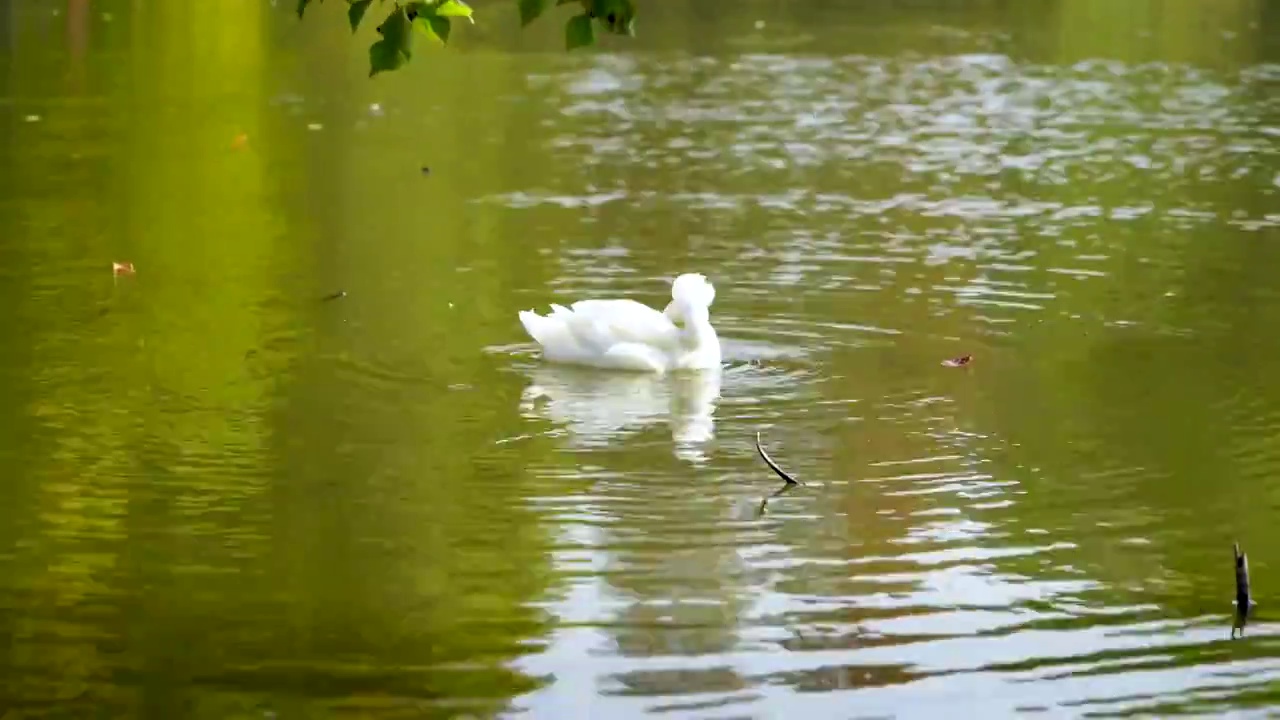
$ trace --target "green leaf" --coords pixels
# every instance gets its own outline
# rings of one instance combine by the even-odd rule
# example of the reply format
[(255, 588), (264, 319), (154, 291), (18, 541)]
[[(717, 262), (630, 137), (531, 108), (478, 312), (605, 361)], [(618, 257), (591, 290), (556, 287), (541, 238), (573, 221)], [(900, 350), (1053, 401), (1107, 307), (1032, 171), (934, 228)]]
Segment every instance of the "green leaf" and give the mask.
[(348, 10), (348, 16), (352, 32), (356, 32), (363, 17), (373, 0), (351, 0)]
[(472, 8), (461, 0), (444, 0), (434, 7), (434, 14), (442, 18), (457, 17), (465, 18), (474, 23), (474, 19), (472, 15)]
[(566, 22), (565, 31), (566, 50), (571, 51), (580, 47), (590, 46), (594, 41), (594, 32), (590, 16), (584, 13), (571, 18)]
[(634, 20), (636, 12), (633, 0), (586, 0), (592, 5), (588, 14), (595, 17), (609, 32), (617, 35), (634, 36)]
[(421, 31), (433, 40), (443, 45), (447, 44), (451, 31), (451, 23), (448, 17), (440, 17), (430, 14), (425, 15), (418, 15), (414, 20), (414, 27)]
[(518, 0), (519, 9), (522, 27), (526, 26), (535, 20), (546, 10), (549, 0)]
[(297, 8), (297, 12), (299, 19), (302, 19), (305, 11), (309, 4), (313, 0), (298, 0)]
[(377, 29), (383, 37), (370, 47), (370, 78), (380, 72), (394, 70), (404, 65), (412, 57), (412, 28), (404, 7), (397, 5)]

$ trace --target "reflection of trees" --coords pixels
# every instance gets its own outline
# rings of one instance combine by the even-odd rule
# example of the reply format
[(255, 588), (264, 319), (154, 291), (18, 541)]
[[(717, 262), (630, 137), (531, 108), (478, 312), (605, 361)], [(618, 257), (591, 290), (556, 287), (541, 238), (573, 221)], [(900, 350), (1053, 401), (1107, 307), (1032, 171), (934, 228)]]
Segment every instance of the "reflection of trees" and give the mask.
[[(1231, 91), (1233, 126), (1209, 131), (1177, 120), (1205, 121), (1194, 103), (1179, 105), (1177, 95), (1214, 81), (1233, 86), (1235, 74), (1196, 76), (1185, 66), (1071, 68), (1079, 59), (1164, 60), (1220, 68), (1258, 61), (1266, 34), (1247, 27), (1266, 5), (1247, 1), (1178, 13), (1147, 2), (1135, 13), (1125, 5), (1052, 3), (1046, 13), (985, 4), (1012, 38), (1008, 53), (1046, 65), (948, 76), (941, 66), (931, 79), (895, 56), (882, 61), (890, 76), (867, 84), (847, 65), (835, 69), (856, 93), (848, 124), (889, 103), (899, 89), (914, 103), (954, 91), (961, 100), (945, 107), (974, 113), (983, 142), (1001, 143), (1010, 157), (1042, 152), (1059, 131), (1082, 132), (1088, 156), (1064, 155), (1043, 175), (1011, 169), (996, 176), (942, 172), (906, 177), (892, 151), (796, 170), (732, 175), (742, 158), (669, 163), (687, 151), (666, 144), (673, 135), (688, 138), (700, 153), (724, 152), (744, 124), (759, 128), (769, 120), (742, 110), (781, 91), (748, 70), (729, 71), (725, 59), (599, 65), (624, 80), (622, 90), (592, 96), (581, 106), (608, 108), (565, 117), (557, 126), (564, 137), (606, 135), (602, 128), (621, 129), (625, 139), (594, 151), (576, 147), (564, 153), (593, 158), (581, 177), (603, 187), (626, 186), (633, 195), (598, 211), (609, 226), (647, 225), (623, 239), (633, 266), (650, 275), (672, 258), (734, 250), (697, 248), (687, 237), (739, 236), (763, 247), (760, 255), (729, 269), (740, 286), (785, 261), (816, 279), (841, 270), (854, 276), (844, 284), (876, 285), (878, 292), (848, 292), (838, 305), (828, 293), (797, 289), (821, 316), (873, 317), (908, 333), (897, 344), (928, 355), (932, 335), (974, 339), (976, 328), (1009, 332), (1008, 348), (986, 348), (968, 382), (939, 380), (937, 391), (951, 402), (907, 411), (899, 426), (867, 423), (852, 434), (869, 439), (863, 447), (841, 442), (831, 450), (834, 474), (867, 475), (867, 464), (936, 455), (946, 444), (937, 436), (951, 425), (987, 436), (948, 448), (963, 459), (926, 466), (945, 478), (880, 482), (885, 494), (868, 504), (850, 485), (829, 498), (847, 514), (847, 555), (900, 555), (903, 536), (945, 547), (920, 529), (956, 532), (997, 522), (1012, 532), (1033, 529), (1076, 542), (1092, 562), (1084, 571), (1111, 579), (1110, 593), (1135, 577), (1159, 576), (1165, 563), (1225, 562), (1225, 544), (1204, 553), (1161, 547), (1159, 523), (1196, 530), (1208, 548), (1250, 496), (1243, 488), (1258, 478), (1243, 472), (1229, 500), (1200, 519), (1205, 482), (1234, 457), (1268, 467), (1271, 433), (1257, 415), (1270, 405), (1268, 390), (1244, 400), (1249, 384), (1265, 384), (1265, 365), (1237, 358), (1264, 356), (1272, 344), (1257, 296), (1274, 264), (1266, 244), (1237, 237), (1226, 253), (1221, 246), (1222, 216), (1188, 232), (1170, 213), (1189, 207), (1243, 209), (1254, 220), (1271, 212), (1258, 182), (1274, 178), (1275, 168), (1257, 168), (1241, 179), (1226, 176), (1248, 161), (1227, 152), (1242, 128), (1258, 123), (1260, 85)], [(673, 654), (714, 647), (707, 616), (657, 599), (703, 587), (704, 580), (628, 548), (610, 585), (646, 601), (632, 603), (615, 635), (624, 654)], [(998, 572), (1052, 578), (1058, 561), (1036, 554), (997, 560), (996, 581), (1035, 588), (1045, 603), (1068, 602), (1088, 583), (1003, 581)], [(742, 680), (716, 670), (705, 676), (638, 672), (625, 676), (634, 693), (661, 693), (680, 686), (727, 690)], [(965, 473), (1020, 483), (1006, 492), (1015, 509), (987, 507), (977, 498), (902, 494), (896, 487), (960, 486), (1001, 495)], [(779, 622), (835, 625), (837, 647), (857, 648), (857, 626), (877, 612), (844, 608), (790, 614)], [(797, 213), (754, 206), (753, 197), (787, 184), (838, 196), (824, 213), (806, 199)], [(788, 579), (786, 590), (850, 597), (866, 591), (841, 568)], [(892, 380), (892, 372), (849, 359), (851, 382), (830, 394), (844, 399)], [(744, 318), (783, 311), (793, 299), (726, 295), (721, 307)], [(930, 205), (861, 213), (838, 195), (866, 201), (922, 190)], [(1034, 209), (1026, 217), (955, 213), (968, 196)], [(868, 255), (889, 249), (915, 260), (898, 266), (861, 267), (829, 258), (857, 254), (863, 244)], [(669, 198), (672, 194), (712, 189), (743, 207), (727, 212)], [(985, 304), (946, 301), (947, 309), (903, 297), (911, 288), (928, 288), (927, 300), (951, 288), (962, 301), (976, 294)], [(1116, 551), (1117, 532), (1157, 537), (1156, 549)], [(951, 504), (962, 507), (961, 517), (929, 523), (908, 513)], [(622, 512), (610, 528), (620, 546), (636, 541), (635, 518)], [(738, 72), (733, 93), (707, 93), (708, 82)], [(794, 545), (830, 555), (809, 526)], [(719, 593), (743, 595), (748, 586), (733, 577), (717, 580)], [(796, 139), (799, 132), (780, 124), (762, 140)], [(1006, 103), (1006, 115), (981, 116), (977, 103)], [(1075, 94), (1058, 109), (1051, 95), (1073, 82)], [(1091, 105), (1090, 83), (1106, 84), (1109, 94)], [(1146, 214), (1127, 221), (1120, 210), (1144, 205)], [(1103, 322), (1136, 320), (1137, 328), (1108, 329)], [(1194, 343), (1167, 330), (1199, 328)], [(715, 111), (751, 119), (716, 124)], [(817, 671), (797, 682), (817, 685), (827, 680)], [(823, 238), (824, 225), (840, 226), (836, 239)], [(883, 310), (884, 297), (901, 299), (900, 308)], [(819, 2), (791, 12), (822, 14)], [(620, 106), (630, 114), (624, 123), (609, 115)], [(873, 43), (857, 51), (892, 55)], [(1129, 530), (1098, 529), (1097, 522), (1112, 522)], [(1241, 433), (1251, 416), (1260, 430)], [(1156, 164), (1139, 168), (1136, 154)]]
[[(329, 239), (317, 264), (325, 281), (349, 291), (348, 299), (312, 310), (315, 353), (282, 383), (273, 419), (279, 438), (272, 451), (289, 482), (276, 492), (281, 525), (274, 561), (299, 621), (288, 656), (323, 677), (325, 657), (380, 670), (408, 697), (470, 698), (485, 708), (497, 707), (532, 682), (502, 664), (535, 648), (524, 644), (545, 632), (541, 613), (530, 604), (549, 590), (547, 541), (533, 507), (525, 467), (545, 461), (546, 446), (535, 442), (495, 446), (494, 440), (519, 433), (518, 388), (507, 383), (477, 348), (513, 338), (519, 323), (499, 321), (523, 303), (513, 290), (539, 274), (514, 220), (467, 202), (501, 189), (515, 172), (538, 165), (519, 128), (537, 124), (530, 105), (511, 106), (510, 98), (523, 89), (524, 69), (504, 56), (434, 54), (430, 93), (421, 92), (423, 79), (405, 72), (376, 85), (359, 78), (336, 94), (323, 74), (315, 75), (305, 100), (347, 108), (326, 113), (326, 156), (292, 200), (291, 218), (311, 217), (309, 225)], [(374, 101), (383, 105), (381, 116), (366, 112)], [(311, 239), (301, 232), (295, 241), (306, 247)], [(311, 288), (311, 297), (334, 288)], [(445, 668), (466, 663), (466, 671)]]
[[(19, 203), (32, 234), (7, 240), (28, 258), (22, 270), (41, 283), (16, 310), (35, 330), (18, 345), (30, 356), (26, 405), (17, 408), (31, 424), (30, 443), (22, 447), (16, 484), (25, 494), (6, 511), (20, 521), (11, 591), (18, 600), (6, 664), (7, 697), (17, 703), (79, 700), (113, 706), (134, 703), (112, 687), (113, 674), (130, 667), (176, 679), (187, 671), (169, 644), (193, 633), (180, 626), (210, 608), (209, 594), (245, 567), (240, 554), (262, 551), (256, 535), (226, 517), (252, 511), (257, 491), (251, 478), (219, 476), (215, 459), (222, 452), (251, 460), (264, 441), (251, 419), (268, 386), (245, 369), (245, 352), (261, 341), (259, 317), (243, 311), (262, 299), (265, 256), (255, 244), (264, 235), (255, 203), (260, 169), (250, 161), (232, 169), (208, 147), (223, 150), (228, 137), (200, 111), (172, 101), (173, 77), (159, 77), (112, 95), (110, 109), (127, 112), (130, 123), (118, 127), (92, 110), (61, 102), (45, 119), (40, 140), (10, 150), (28, 187)], [(219, 52), (196, 53), (165, 30), (202, 19), (194, 8), (168, 15), (140, 13), (134, 18), (147, 41), (133, 49), (158, 74), (181, 64), (192, 73), (184, 79), (206, 89), (229, 73), (251, 82), (257, 10), (235, 23), (236, 34)], [(112, 285), (109, 262), (126, 254), (142, 268), (142, 276)], [(204, 233), (245, 240), (203, 246)], [(225, 105), (252, 119), (240, 96)], [(117, 77), (131, 77), (128, 63), (118, 66)], [(77, 140), (74, 150), (50, 137)], [(103, 161), (104, 146), (115, 160)]]
[(1122, 6), (1103, 0), (1055, 0), (1037, 7), (1038, 13), (1026, 13), (1024, 29), (1037, 41), (1019, 48), (1030, 56), (1050, 62), (1069, 64), (1082, 60), (1108, 58), (1134, 64), (1149, 62), (1186, 63), (1210, 67), (1231, 67), (1256, 62), (1257, 42), (1269, 36), (1251, 28), (1250, 24), (1259, 20), (1269, 2), (1265, 0), (1233, 0), (1206, 5), (1191, 3), (1175, 9), (1157, 0), (1142, 0)]
[(15, 18), (15, 10), (13, 0), (0, 0), (0, 48), (9, 49), (13, 47), (16, 27)]
[[(665, 475), (632, 471), (610, 491), (617, 506), (609, 514), (606, 573), (611, 599), (623, 605), (612, 614), (609, 631), (616, 653), (626, 658), (674, 655), (710, 655), (731, 652), (738, 642), (738, 618), (744, 604), (738, 579), (744, 568), (734, 549), (741, 543), (741, 530), (736, 527), (734, 507), (721, 499), (700, 494), (697, 487), (682, 488), (663, 482)], [(704, 674), (625, 673), (614, 678), (625, 685), (651, 693), (683, 692), (701, 689), (724, 689), (724, 677), (705, 688), (690, 688), (689, 682), (705, 680)], [(646, 483), (646, 487), (626, 488), (629, 483)]]
[[(198, 7), (163, 4), (116, 15), (137, 34), (111, 63), (118, 78), (104, 116), (80, 108), (48, 114), (49, 130), (92, 158), (81, 173), (50, 175), (49, 141), (7, 147), (12, 162), (0, 183), (23, 188), (7, 196), (31, 235), (6, 236), (7, 264), (0, 295), (11, 300), (0, 321), (14, 326), (1, 347), (5, 438), (0, 454), (19, 473), (0, 485), (8, 522), (0, 523), (4, 595), (0, 696), (22, 704), (77, 697), (97, 705), (172, 713), (189, 702), (243, 704), (247, 693), (353, 696), (357, 706), (374, 696), (470, 698), (491, 709), (531, 682), (502, 667), (544, 629), (531, 600), (547, 591), (547, 554), (522, 474), (542, 445), (494, 451), (492, 429), (518, 425), (516, 396), (491, 392), (503, 379), (474, 352), (495, 310), (517, 307), (509, 279), (530, 269), (516, 260), (487, 273), (501, 238), (525, 239), (462, 203), (494, 182), (506, 148), (484, 140), (447, 108), (464, 107), (487, 118), (484, 130), (524, 118), (497, 105), (524, 76), (514, 63), (505, 73), (443, 74), (430, 96), (396, 93), (421, 105), (400, 108), (404, 135), (419, 133), (418, 118), (431, 117), (432, 161), (461, 169), (478, 162), (488, 169), (426, 201), (417, 185), (386, 193), (386, 168), (418, 170), (397, 145), (368, 148), (343, 103), (324, 104), (332, 77), (303, 95), (330, 135), (307, 134), (304, 119), (268, 102), (288, 82), (268, 73), (261, 5), (242, 2), (243, 19), (209, 26)], [(340, 175), (304, 164), (314, 153), (296, 146), (324, 138)], [(140, 273), (111, 286), (111, 259), (132, 259)], [(354, 302), (320, 305), (319, 292), (347, 282)], [(422, 213), (434, 217), (432, 238), (402, 242)], [(146, 681), (135, 693), (117, 686), (122, 673)], [(74, 269), (83, 255), (102, 263), (90, 276)], [(420, 368), (421, 375), (386, 375), (387, 364)], [(232, 139), (242, 131), (250, 143), (233, 150)], [(382, 204), (414, 211), (379, 214)]]
[[(804, 477), (831, 482), (806, 498), (822, 519), (744, 524), (720, 487), (703, 488), (669, 458), (616, 454), (620, 467), (601, 473), (603, 578), (622, 607), (608, 631), (623, 657), (728, 653), (745, 641), (751, 623), (831, 627), (824, 646), (855, 652), (869, 641), (858, 629), (898, 609), (785, 607), (758, 619), (750, 602), (763, 591), (844, 598), (879, 591), (838, 561), (877, 554), (894, 563), (904, 539), (946, 545), (920, 531), (987, 521), (1061, 532), (1097, 561), (1087, 571), (1123, 580), (1156, 562), (1186, 576), (1225, 559), (1227, 528), (1261, 524), (1257, 483), (1274, 465), (1273, 394), (1263, 358), (1276, 349), (1267, 297), (1274, 251), (1256, 234), (1223, 230), (1222, 217), (1187, 230), (1165, 225), (1164, 210), (1189, 205), (1274, 212), (1258, 181), (1275, 177), (1275, 159), (1262, 155), (1250, 176), (1201, 180), (1127, 166), (1120, 152), (1058, 186), (1018, 175), (903, 178), (901, 156), (855, 155), (852, 142), (823, 165), (728, 176), (733, 160), (651, 166), (628, 152), (597, 163), (601, 150), (580, 146), (558, 153), (531, 142), (548, 136), (609, 139), (615, 128), (594, 114), (560, 115), (555, 104), (526, 100), (527, 56), (447, 53), (376, 84), (343, 73), (349, 38), (309, 33), (304, 57), (313, 76), (297, 104), (326, 122), (324, 133), (303, 133), (308, 118), (264, 110), (281, 89), (258, 3), (218, 11), (236, 22), (210, 26), (199, 7), (162, 3), (116, 19), (139, 30), (114, 63), (110, 111), (73, 109), (45, 116), (45, 131), (93, 156), (77, 171), (60, 165), (66, 147), (7, 139), (2, 269), (0, 455), (14, 475), (0, 486), (0, 566), (8, 615), (0, 621), (0, 690), (25, 702), (82, 697), (87, 704), (175, 712), (197, 682), (204, 698), (275, 694), (410, 698), (465, 697), (494, 708), (531, 681), (501, 667), (547, 630), (532, 601), (551, 590), (550, 541), (529, 496), (578, 492), (530, 467), (563, 464), (558, 475), (576, 477), (583, 455), (550, 455), (547, 440), (493, 445), (528, 429), (517, 413), (519, 387), (474, 350), (520, 336), (510, 309), (544, 303), (513, 288), (581, 280), (557, 258), (593, 253), (606, 239), (638, 277), (670, 276), (673, 261), (734, 253), (707, 238), (760, 245), (752, 259), (725, 262), (756, 295), (723, 293), (720, 307), (748, 318), (794, 307), (796, 298), (759, 279), (786, 264), (803, 280), (839, 268), (841, 284), (808, 293), (805, 314), (881, 318), (916, 358), (992, 319), (1016, 323), (1011, 347), (980, 356), (968, 390), (951, 374), (930, 390), (946, 404), (912, 407), (915, 373), (870, 350), (839, 360), (848, 377), (782, 409), (837, 439), (824, 448), (794, 440), (781, 456)], [(1018, 54), (1066, 64), (1085, 57), (1167, 57), (1214, 67), (1257, 60), (1276, 27), (1275, 3), (1236, 2), (1161, 16), (1154, 50), (1128, 43), (1153, 16), (1086, 1), (1033, 17), (1008, 10)], [(1153, 214), (1133, 222), (1084, 217), (1041, 239), (1046, 217), (964, 219), (907, 206), (885, 210), (855, 204), (919, 190), (935, 201), (1012, 192), (1021, 197), (1068, 207), (1127, 205), (1152, 187)], [(994, 449), (976, 440), (928, 471), (959, 476), (991, 456), (994, 474), (1024, 483), (1014, 511), (972, 508), (954, 492), (907, 494), (930, 484), (891, 464), (936, 453), (949, 427), (984, 424), (1007, 442)], [(755, 84), (749, 67), (731, 93), (699, 95), (724, 70), (722, 57), (649, 83), (667, 61), (643, 56), (633, 64), (556, 57), (646, 79), (625, 107), (641, 115), (697, 100), (703, 106), (780, 98), (782, 86)], [(757, 9), (785, 33), (815, 32), (833, 4), (759, 4), (709, 20), (705, 4), (656, 5), (648, 34), (675, 33), (710, 54)], [(681, 154), (663, 144), (678, 134), (699, 150), (732, 151), (741, 119), (728, 122), (629, 126), (622, 142), (665, 161)], [(1055, 291), (1044, 311), (907, 301), (885, 311), (884, 298), (998, 284)], [(532, 188), (582, 196), (590, 186), (653, 192), (592, 211), (468, 205), (471, 198)], [(756, 680), (717, 670), (626, 673), (618, 679), (636, 693), (737, 689)], [(814, 191), (796, 212), (750, 204), (737, 215), (661, 201), (666, 194), (712, 190), (749, 199), (790, 187)], [(808, 689), (907, 681), (908, 671), (890, 666), (785, 673), (777, 681)], [(762, 541), (837, 562), (769, 575), (737, 550)], [(66, 268), (68, 257), (115, 258), (136, 260), (141, 273), (109, 290), (106, 261), (90, 281)], [(965, 246), (961, 230), (1000, 230), (978, 252), (922, 263), (932, 244)], [(1156, 537), (1155, 546), (1121, 556), (1101, 519)], [(850, 121), (891, 101), (853, 76)], [(1084, 254), (1105, 254), (1105, 278), (1054, 280)], [(1167, 136), (1104, 119), (1087, 128), (1099, 140)], [(840, 400), (864, 399), (866, 419), (843, 436)], [(1261, 84), (1230, 100), (1239, 116), (1259, 111)], [(899, 87), (927, 100), (969, 79)], [(964, 504), (960, 517), (931, 523), (911, 513)], [(1194, 159), (1231, 167), (1224, 138)], [(1035, 253), (1019, 274), (992, 265), (1025, 249)], [(851, 257), (892, 251), (905, 261), (885, 268)], [(726, 482), (759, 477), (749, 451)], [(883, 38), (857, 50), (890, 58), (898, 46)], [(313, 300), (338, 285), (351, 300), (324, 306)], [(1175, 69), (1160, 75), (1162, 93), (1189, 81)], [(892, 591), (912, 592), (929, 571), (902, 577)], [(933, 24), (933, 3), (904, 17)], [(250, 136), (249, 152), (229, 150), (236, 132)], [(1038, 560), (999, 562), (1042, 575)], [(891, 82), (912, 61), (886, 60)], [(1141, 146), (1148, 155), (1183, 150), (1183, 145)], [(139, 674), (150, 683), (129, 691), (116, 686)], [(1027, 133), (1013, 140), (1034, 151), (1043, 139)], [(1146, 91), (1132, 102), (1154, 106), (1164, 99)], [(934, 36), (915, 28), (916, 45), (928, 49)], [(375, 100), (388, 110), (376, 120), (364, 110)], [(1100, 328), (1122, 315), (1137, 327)], [(778, 124), (772, 141), (798, 132)]]
[[(1273, 211), (1273, 189), (1267, 185), (1280, 167), (1273, 155), (1241, 152), (1239, 147), (1254, 142), (1250, 130), (1275, 110), (1254, 85), (1236, 85), (1238, 63), (1255, 61), (1260, 50), (1249, 42), (1265, 36), (1248, 27), (1263, 5), (1245, 2), (1200, 9), (1214, 17), (1165, 12), (1158, 20), (1143, 13), (1098, 22), (1105, 3), (1063, 4), (1061, 23), (1063, 40), (1052, 59), (1067, 62), (1096, 53), (1122, 57), (1128, 45), (1115, 40), (1150, 31), (1160, 40), (1131, 60), (1168, 59), (1230, 68), (1224, 76), (1198, 76), (1179, 66), (1162, 66), (1163, 89), (1142, 117), (1179, 111), (1179, 99), (1214, 90), (1209, 83), (1222, 82), (1230, 89), (1213, 107), (1214, 127), (1141, 128), (1117, 115), (1089, 130), (1092, 136), (1114, 139), (1149, 156), (1153, 166), (1139, 170), (1124, 162), (1125, 149), (1113, 154), (1111, 171), (1039, 191), (1041, 197), (1072, 205), (1098, 205), (1106, 216), (1113, 208), (1147, 203), (1152, 211), (1138, 220), (1095, 220), (1064, 228), (1061, 243), (1046, 243), (1037, 252), (1039, 266), (1071, 268), (1082, 254), (1106, 256), (1105, 276), (1075, 283), (1052, 304), (1078, 314), (1074, 320), (1057, 311), (1018, 332), (1024, 350), (982, 412), (1010, 439), (1005, 467), (1042, 468), (1025, 479), (1030, 487), (1019, 522), (1029, 526), (1058, 527), (1095, 561), (1088, 570), (1109, 575), (1116, 585), (1158, 582), (1185, 596), (1182, 584), (1217, 575), (1233, 535), (1263, 522), (1249, 519), (1267, 502), (1257, 495), (1257, 482), (1274, 470), (1276, 432), (1267, 414), (1276, 401), (1263, 359), (1276, 351), (1270, 295), (1277, 253), (1263, 238), (1269, 230), (1251, 231), (1243, 227)], [(1107, 81), (1137, 98), (1138, 69)], [(1117, 541), (1135, 536), (1154, 542), (1139, 549), (1119, 547)], [(1081, 27), (1107, 26), (1110, 35), (1069, 31), (1073, 23)]]

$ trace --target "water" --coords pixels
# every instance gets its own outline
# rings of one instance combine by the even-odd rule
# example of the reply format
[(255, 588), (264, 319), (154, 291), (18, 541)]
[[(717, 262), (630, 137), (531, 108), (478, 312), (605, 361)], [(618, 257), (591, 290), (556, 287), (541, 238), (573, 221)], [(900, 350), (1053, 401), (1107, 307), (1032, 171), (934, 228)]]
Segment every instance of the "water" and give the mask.
[[(509, 2), (476, 3), (481, 22), (394, 75), (365, 78), (370, 26), (352, 40), (336, 4), (298, 24), (288, 3), (223, 2), (214, 18), (190, 3), (0, 2), (0, 464), (0, 716), (50, 717), (897, 717), (1144, 714), (1263, 715), (1278, 702), (1280, 643), (1271, 606), (1280, 497), (1280, 392), (1270, 363), (1280, 349), (1280, 3), (1244, 0), (1209, 3), (897, 3), (862, 11), (834, 3), (642, 1), (637, 40), (607, 39), (605, 51), (562, 53), (558, 14), (521, 31)], [(585, 297), (633, 297), (662, 307), (674, 274), (705, 271), (718, 288), (713, 318), (726, 346), (722, 372), (663, 379), (566, 370), (542, 364), (514, 318), (517, 310)], [(1241, 640), (1230, 640), (1233, 540), (1249, 551), (1259, 608)], [(754, 453), (757, 431), (774, 459), (807, 483), (760, 506), (780, 485)], [(112, 277), (113, 261), (134, 262), (137, 274)], [(939, 363), (972, 353), (964, 369)]]

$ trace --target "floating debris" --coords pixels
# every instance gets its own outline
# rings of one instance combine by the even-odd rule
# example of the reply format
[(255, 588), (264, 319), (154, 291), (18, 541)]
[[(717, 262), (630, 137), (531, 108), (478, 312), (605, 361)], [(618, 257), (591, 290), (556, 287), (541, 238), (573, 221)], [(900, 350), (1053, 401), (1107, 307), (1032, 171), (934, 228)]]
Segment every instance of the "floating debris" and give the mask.
[(972, 359), (972, 355), (968, 354), (954, 358), (944, 360), (941, 364), (946, 367), (963, 367), (970, 363)]
[(249, 139), (247, 134), (242, 132), (236, 135), (233, 139), (231, 146), (234, 149), (241, 149), (247, 145)]
[(135, 270), (134, 265), (130, 262), (113, 262), (112, 265), (113, 276), (126, 275), (131, 275), (135, 274)]
[(338, 291), (322, 298), (322, 301), (330, 301), (338, 299), (345, 298), (347, 295), (346, 291)]
[(311, 131), (318, 131), (323, 129), (323, 124), (316, 122), (307, 124), (307, 129)]

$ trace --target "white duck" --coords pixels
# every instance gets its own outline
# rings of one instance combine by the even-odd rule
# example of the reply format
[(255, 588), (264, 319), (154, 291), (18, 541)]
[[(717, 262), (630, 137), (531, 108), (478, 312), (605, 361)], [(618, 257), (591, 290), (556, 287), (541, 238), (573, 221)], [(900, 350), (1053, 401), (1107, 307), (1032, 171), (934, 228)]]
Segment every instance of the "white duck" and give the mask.
[(550, 315), (540, 315), (530, 310), (520, 311), (519, 318), (528, 333), (541, 347), (546, 361), (611, 369), (662, 373), (673, 370), (719, 367), (721, 357), (719, 339), (709, 320), (709, 309), (715, 297), (715, 289), (702, 274), (686, 273), (676, 278), (672, 285), (672, 300), (662, 312), (630, 299), (586, 300), (575, 302), (568, 308), (553, 303)]

